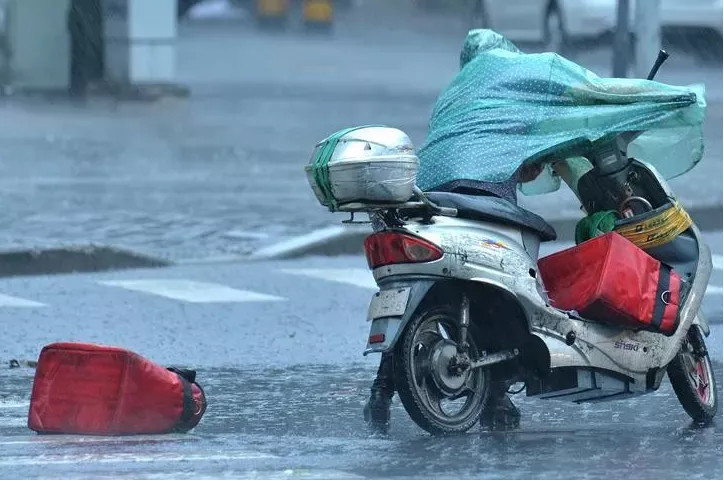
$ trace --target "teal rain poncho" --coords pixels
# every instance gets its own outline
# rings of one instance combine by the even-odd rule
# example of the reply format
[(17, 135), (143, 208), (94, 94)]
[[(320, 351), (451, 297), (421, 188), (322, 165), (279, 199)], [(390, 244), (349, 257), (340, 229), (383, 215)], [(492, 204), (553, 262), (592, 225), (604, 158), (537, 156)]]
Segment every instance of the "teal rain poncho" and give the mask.
[[(701, 159), (703, 152), (702, 124), (706, 108), (703, 86), (675, 87), (648, 80), (602, 78), (582, 67), (554, 53), (525, 54), (502, 36), (490, 30), (473, 30), (468, 35), (461, 53), (461, 70), (438, 98), (430, 121), (427, 139), (418, 152), (421, 163), (417, 182), (421, 189), (427, 190), (454, 180), (465, 179), (496, 182), (509, 180), (521, 165), (555, 154), (565, 157), (574, 157), (585, 153), (593, 143), (623, 131), (647, 131), (629, 146), (629, 155), (652, 164), (667, 179), (686, 173)], [(522, 185), (523, 193), (534, 194), (556, 191), (561, 184), (548, 165), (536, 181)]]

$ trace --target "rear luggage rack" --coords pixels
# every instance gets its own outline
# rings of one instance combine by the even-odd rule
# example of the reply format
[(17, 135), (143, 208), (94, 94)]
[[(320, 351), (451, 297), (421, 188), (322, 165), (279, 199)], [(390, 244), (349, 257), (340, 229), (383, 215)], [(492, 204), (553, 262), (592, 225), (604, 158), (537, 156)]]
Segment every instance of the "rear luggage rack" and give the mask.
[[(354, 213), (359, 212), (366, 212), (370, 213), (379, 211), (392, 210), (402, 210), (429, 209), (433, 215), (439, 215), (453, 217), (457, 216), (458, 210), (454, 208), (441, 207), (435, 204), (426, 197), (423, 191), (414, 185), (413, 190), (414, 196), (419, 200), (412, 200), (402, 203), (374, 203), (354, 202), (339, 204), (337, 210), (344, 212)], [(353, 214), (351, 219), (353, 222)]]

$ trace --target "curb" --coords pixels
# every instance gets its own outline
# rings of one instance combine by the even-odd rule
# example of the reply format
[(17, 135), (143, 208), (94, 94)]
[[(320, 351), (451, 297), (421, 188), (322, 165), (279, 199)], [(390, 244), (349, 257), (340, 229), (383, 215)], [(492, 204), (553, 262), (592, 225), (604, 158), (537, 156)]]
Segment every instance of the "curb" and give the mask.
[(189, 86), (179, 83), (170, 82), (160, 83), (136, 84), (126, 84), (106, 82), (97, 86), (89, 92), (89, 96), (109, 97), (119, 101), (153, 102), (167, 97), (184, 99), (189, 98), (191, 94), (191, 90)]
[(111, 99), (121, 102), (154, 102), (165, 98), (188, 99), (191, 95), (191, 87), (180, 83), (153, 83), (136, 85), (105, 82), (103, 83), (89, 85), (85, 95), (75, 99), (66, 89), (41, 89), (15, 86), (11, 85), (2, 86), (0, 96), (4, 98), (35, 99), (46, 101), (58, 100), (65, 101), (88, 101), (96, 99)]
[(8, 251), (0, 252), (0, 278), (7, 277), (29, 276), (76, 273), (81, 272), (94, 272), (126, 269), (166, 267), (174, 264), (169, 261), (151, 257), (141, 254), (111, 247), (90, 245), (73, 247)]
[[(296, 259), (311, 256), (325, 256), (330, 257), (363, 254), (362, 245), (364, 238), (372, 232), (369, 224), (355, 225), (336, 225), (316, 230), (304, 235), (294, 237), (258, 250), (245, 259), (248, 260), (281, 260)], [(694, 222), (702, 232), (722, 230), (722, 205), (715, 206), (704, 206), (692, 209), (688, 211)], [(573, 242), (576, 224), (581, 218), (569, 218), (565, 219), (553, 219), (548, 221), (558, 234), (557, 242)]]

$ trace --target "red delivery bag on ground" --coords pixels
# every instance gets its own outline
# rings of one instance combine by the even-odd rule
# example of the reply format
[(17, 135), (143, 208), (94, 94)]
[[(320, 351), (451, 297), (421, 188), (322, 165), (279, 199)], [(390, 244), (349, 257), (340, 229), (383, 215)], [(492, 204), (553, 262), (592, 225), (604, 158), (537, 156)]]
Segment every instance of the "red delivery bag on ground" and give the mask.
[(673, 333), (678, 325), (681, 279), (679, 275), (670, 268), (652, 257), (619, 234), (612, 232), (594, 238), (568, 249), (540, 259), (538, 263), (541, 276), (553, 307), (569, 311), (575, 310), (584, 318), (667, 334)]
[(154, 434), (189, 431), (198, 424), (207, 407), (204, 391), (195, 381), (195, 371), (161, 367), (133, 352), (117, 347), (70, 342), (49, 344), (43, 348), (38, 360), (31, 397), (27, 426), (39, 434), (129, 435), (134, 434)]

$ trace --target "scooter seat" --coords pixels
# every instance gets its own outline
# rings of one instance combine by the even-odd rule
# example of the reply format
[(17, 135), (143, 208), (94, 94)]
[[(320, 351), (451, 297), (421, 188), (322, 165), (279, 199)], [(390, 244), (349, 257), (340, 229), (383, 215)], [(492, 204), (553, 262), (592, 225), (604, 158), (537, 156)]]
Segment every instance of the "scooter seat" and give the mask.
[(557, 234), (554, 228), (538, 215), (521, 208), (502, 198), (491, 196), (483, 196), (444, 192), (425, 192), (426, 197), (431, 201), (441, 207), (454, 208), (458, 210), (458, 217), (471, 220), (495, 222), (507, 225), (519, 227), (533, 232), (543, 241), (551, 241), (556, 240)]

